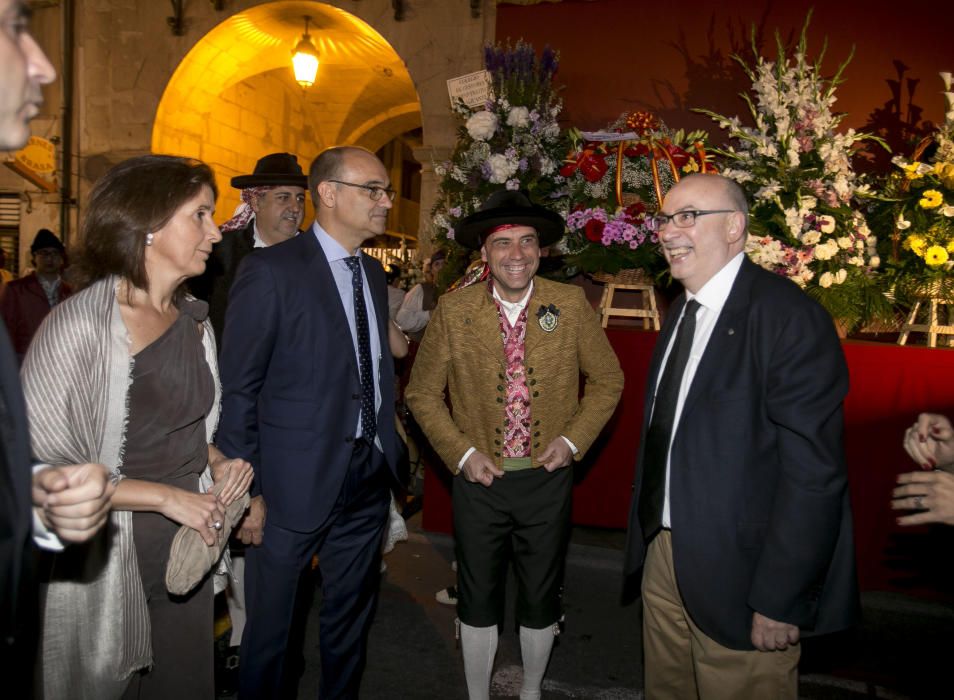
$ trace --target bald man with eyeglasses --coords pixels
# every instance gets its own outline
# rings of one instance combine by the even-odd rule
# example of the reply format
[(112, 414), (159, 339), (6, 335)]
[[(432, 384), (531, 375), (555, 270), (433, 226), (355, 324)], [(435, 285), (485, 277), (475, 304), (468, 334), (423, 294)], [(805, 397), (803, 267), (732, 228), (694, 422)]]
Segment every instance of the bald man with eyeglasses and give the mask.
[(842, 404), (848, 388), (847, 366), (830, 315), (793, 283), (754, 264), (745, 257), (748, 206), (739, 185), (718, 174), (687, 176), (669, 191), (662, 211), (651, 219), (672, 275), (686, 290), (671, 307), (650, 366), (625, 561), (626, 576), (641, 579), (646, 697), (655, 700), (796, 698), (800, 637), (842, 630), (855, 622), (858, 606), (851, 515), (842, 442)]
[(357, 147), (338, 147), (320, 153), (310, 168), (308, 183), (317, 218), (308, 231), (283, 243), (249, 252), (241, 264), (230, 293), (220, 366), (223, 389), (222, 416), (216, 443), (253, 463), (253, 505), (244, 525), (254, 545), (247, 549), (246, 594), (248, 620), (241, 648), (238, 697), (245, 699), (294, 695), (285, 661), (299, 575), (318, 554), (322, 583), (322, 604), (320, 612), (321, 698), (357, 698), (369, 626), (379, 583), (381, 538), (387, 518), (390, 489), (398, 484), (399, 440), (395, 432), (393, 363), (387, 340), (388, 309), (385, 273), (379, 262), (361, 252), (362, 243), (385, 232), (394, 194), (384, 165), (372, 153)]

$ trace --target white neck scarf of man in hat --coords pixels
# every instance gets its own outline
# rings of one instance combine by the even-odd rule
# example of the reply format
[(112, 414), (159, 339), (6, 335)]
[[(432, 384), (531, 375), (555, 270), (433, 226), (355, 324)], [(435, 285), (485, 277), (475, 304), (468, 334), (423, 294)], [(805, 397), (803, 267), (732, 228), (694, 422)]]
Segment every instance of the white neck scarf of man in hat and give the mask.
[(255, 213), (251, 206), (251, 202), (254, 198), (258, 198), (274, 188), (273, 186), (260, 186), (241, 189), (241, 195), (242, 203), (236, 210), (232, 217), (219, 228), (222, 233), (244, 229), (255, 216)]

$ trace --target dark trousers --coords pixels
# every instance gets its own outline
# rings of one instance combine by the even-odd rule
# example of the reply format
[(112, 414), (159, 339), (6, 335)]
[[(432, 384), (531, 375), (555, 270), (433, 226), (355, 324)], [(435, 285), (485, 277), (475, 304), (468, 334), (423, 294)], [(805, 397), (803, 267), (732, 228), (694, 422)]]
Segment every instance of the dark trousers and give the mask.
[(533, 629), (542, 629), (558, 621), (561, 614), (560, 592), (563, 581), (564, 563), (570, 533), (573, 477), (572, 469), (568, 467), (551, 473), (541, 468), (509, 472), (488, 487), (467, 481), (461, 476), (455, 477), (452, 494), (458, 577), (458, 615), (461, 622), (474, 627), (502, 626), (504, 619), (505, 587), (509, 564), (513, 564), (517, 585), (516, 618), (518, 625)]
[(239, 697), (243, 700), (281, 698), (286, 653), (300, 575), (317, 552), (322, 578), (322, 601), (320, 613), (320, 641), (321, 673), (319, 694), (322, 699), (357, 698), (366, 652), (366, 641), (377, 597), (380, 577), (380, 544), (389, 504), (390, 473), (380, 452), (360, 440), (354, 451), (342, 489), (330, 516), (318, 530), (304, 533), (292, 531), (270, 524), (267, 514), (262, 546), (248, 548), (245, 585), (248, 618), (241, 648)]

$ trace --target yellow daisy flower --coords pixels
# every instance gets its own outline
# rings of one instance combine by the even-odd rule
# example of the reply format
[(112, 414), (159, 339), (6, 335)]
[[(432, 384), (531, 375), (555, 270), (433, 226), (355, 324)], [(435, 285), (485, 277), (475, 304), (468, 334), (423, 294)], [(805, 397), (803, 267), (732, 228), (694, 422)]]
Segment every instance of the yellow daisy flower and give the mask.
[(945, 187), (949, 189), (954, 189), (954, 163), (937, 163), (934, 167), (934, 173)]
[(951, 241), (947, 243), (946, 250), (950, 253), (954, 253), (954, 239), (951, 240)]
[(945, 263), (949, 258), (948, 253), (943, 246), (933, 245), (926, 250), (924, 257), (926, 264), (931, 267), (936, 267)]
[(690, 158), (688, 162), (681, 168), (684, 173), (692, 173), (699, 172), (700, 169), (698, 164), (694, 158)]
[(903, 170), (904, 170), (906, 179), (911, 180), (919, 179), (924, 174), (923, 172), (922, 163), (915, 161), (907, 165), (902, 166)]
[(930, 190), (926, 190), (922, 193), (922, 197), (919, 201), (919, 206), (925, 209), (932, 209), (940, 206), (943, 202), (943, 195), (937, 190), (932, 189)]
[(910, 250), (920, 257), (922, 257), (927, 246), (926, 242), (923, 237), (916, 235), (909, 235), (904, 241), (904, 247)]

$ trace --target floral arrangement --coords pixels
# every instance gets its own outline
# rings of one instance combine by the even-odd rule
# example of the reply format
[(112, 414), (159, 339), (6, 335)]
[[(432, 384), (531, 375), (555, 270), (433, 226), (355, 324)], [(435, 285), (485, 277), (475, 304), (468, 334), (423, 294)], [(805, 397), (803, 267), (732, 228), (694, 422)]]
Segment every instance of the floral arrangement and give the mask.
[[(484, 62), (491, 79), (492, 98), (475, 110), (458, 100), (453, 109), (461, 121), (457, 143), (449, 161), (435, 165), (435, 171), (441, 179), (438, 201), (431, 213), (437, 241), (453, 241), (458, 222), (476, 210), (489, 194), (503, 187), (527, 191), (536, 203), (546, 206), (562, 194), (563, 179), (558, 172), (563, 147), (557, 117), (563, 107), (552, 81), (559, 64), (559, 55), (547, 46), (538, 58), (532, 46), (521, 41), (514, 46), (497, 44), (485, 47)], [(451, 252), (446, 270), (449, 275), (460, 274), (470, 254), (455, 244), (448, 246)]]
[[(922, 141), (912, 158), (894, 157), (893, 162), (899, 170), (890, 176), (886, 185), (886, 195), (892, 201), (894, 233), (889, 276), (897, 299), (905, 301), (912, 297), (924, 296), (925, 286), (933, 293), (954, 298), (954, 280), (951, 273), (954, 266), (954, 96), (951, 72), (940, 73), (944, 85), (947, 110), (944, 122), (933, 135)], [(920, 158), (931, 150), (934, 154), (924, 162)]]
[(755, 263), (793, 280), (826, 307), (833, 316), (851, 329), (866, 321), (891, 316), (890, 304), (882, 293), (875, 271), (880, 264), (875, 239), (862, 213), (863, 203), (873, 195), (852, 169), (850, 158), (853, 147), (864, 139), (885, 145), (871, 134), (835, 131), (844, 117), (831, 111), (841, 76), (851, 57), (841, 64), (832, 79), (822, 78), (819, 59), (813, 63), (808, 60), (806, 34), (811, 16), (809, 12), (793, 56), (788, 56), (780, 37), (776, 32), (777, 59), (774, 63), (759, 55), (753, 34), (754, 65), (750, 66), (739, 56), (732, 56), (752, 81), (752, 94), (742, 94), (755, 126), (744, 126), (738, 117), (729, 118), (706, 110), (694, 110), (712, 117), (731, 136), (731, 146), (715, 152), (726, 159), (723, 174), (741, 184), (750, 198), (749, 236), (746, 252)]
[(568, 232), (564, 245), (568, 254), (565, 273), (571, 276), (578, 272), (614, 274), (623, 269), (639, 269), (655, 276), (667, 267), (658, 247), (658, 239), (648, 226), (648, 220), (660, 207), (665, 193), (683, 174), (710, 169), (704, 147), (705, 132), (671, 131), (649, 112), (638, 112), (621, 117), (604, 132), (586, 134), (574, 129), (568, 133), (571, 149), (559, 173), (567, 179), (568, 202), (565, 214)]

